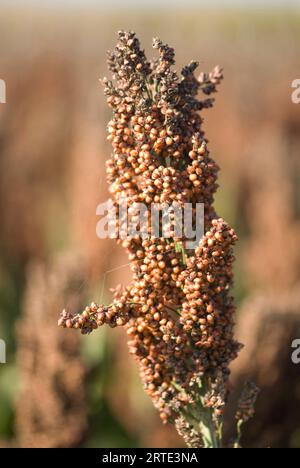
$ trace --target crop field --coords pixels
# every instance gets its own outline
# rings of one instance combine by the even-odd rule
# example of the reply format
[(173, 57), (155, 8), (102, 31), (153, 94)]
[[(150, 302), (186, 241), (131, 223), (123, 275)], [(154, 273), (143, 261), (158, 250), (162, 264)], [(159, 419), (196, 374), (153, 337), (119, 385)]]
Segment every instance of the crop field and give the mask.
[[(237, 316), (228, 318), (229, 324), (236, 323), (234, 337), (245, 345), (231, 366), (230, 396), (225, 413), (224, 443), (230, 444), (235, 432), (234, 413), (244, 381), (253, 381), (260, 389), (253, 418), (243, 426), (241, 443), (243, 447), (300, 448), (300, 365), (297, 350), (300, 338), (300, 106), (292, 97), (294, 80), (300, 79), (300, 11), (295, 9), (202, 8), (173, 6), (160, 8), (145, 1), (145, 6), (115, 9), (92, 8), (1, 7), (0, 14), (0, 341), (0, 397), (0, 447), (186, 447), (172, 424), (161, 424), (171, 416), (157, 395), (154, 381), (144, 381), (148, 395), (143, 390), (137, 363), (128, 353), (127, 336), (122, 327), (102, 327), (88, 336), (56, 326), (61, 312), (65, 308), (77, 314), (93, 301), (107, 306), (113, 302), (113, 289), (119, 284), (132, 285), (133, 270), (144, 253), (128, 258), (125, 248), (111, 239), (98, 239), (96, 206), (128, 188), (122, 179), (116, 194), (108, 191), (115, 181), (106, 182), (106, 162), (114, 153), (123, 171), (122, 149), (116, 128), (124, 130), (119, 104), (109, 109), (100, 79), (109, 76), (106, 51), (116, 47), (118, 30), (134, 30), (149, 60), (161, 51), (152, 49), (152, 38), (157, 37), (175, 49), (176, 71), (195, 59), (200, 64), (195, 74), (210, 71), (217, 65), (223, 68), (224, 81), (218, 80), (213, 109), (201, 109), (202, 124), (210, 157), (219, 168), (214, 207), (210, 201), (205, 204), (227, 222), (214, 224), (212, 230), (224, 257), (223, 271), (215, 270), (223, 282), (234, 280), (232, 292)], [(158, 272), (152, 283), (159, 300), (164, 296), (169, 305), (181, 300), (173, 290), (193, 287), (184, 276), (168, 275), (168, 262), (159, 257), (156, 264), (141, 270), (146, 277)], [(168, 183), (174, 179), (174, 198), (185, 189), (193, 201), (200, 195), (208, 199), (213, 188), (199, 192), (189, 165), (186, 185), (178, 173), (181, 167), (177, 158), (170, 171), (163, 174)], [(151, 183), (148, 168), (140, 165), (137, 173), (145, 192)], [(231, 227), (239, 238), (232, 253), (222, 241), (223, 232), (235, 243)], [(170, 133), (161, 157), (174, 156), (170, 149), (177, 137)], [(118, 318), (120, 325), (136, 313), (127, 304)], [(159, 120), (147, 101), (139, 115)], [(138, 296), (147, 302), (146, 288), (139, 296), (137, 282), (129, 304)], [(110, 311), (105, 309), (98, 324), (111, 322)], [(149, 377), (149, 353), (140, 373)], [(179, 135), (185, 145), (188, 138), (181, 120)], [(132, 178), (126, 176), (134, 197), (139, 195)], [(135, 319), (140, 340), (146, 324)], [(185, 251), (175, 243), (176, 255), (167, 258), (171, 262)], [(210, 342), (197, 335), (195, 342), (208, 347)], [(135, 337), (135, 347), (148, 346), (147, 331), (142, 346)], [(142, 133), (136, 126), (128, 129), (129, 142), (133, 132)], [(221, 300), (213, 294), (205, 290), (214, 304)], [(195, 151), (201, 153), (201, 141), (196, 138)], [(215, 174), (214, 165), (205, 181), (211, 181)], [(182, 323), (187, 335), (189, 322), (183, 316)], [(164, 317), (162, 305), (158, 310), (157, 321)], [(167, 332), (162, 331), (163, 341), (171, 340)], [(169, 385), (168, 371), (161, 384)], [(206, 316), (207, 323), (215, 317), (213, 312)], [(235, 348), (229, 339), (226, 352)], [(205, 321), (198, 326), (207, 333)], [(117, 139), (107, 139), (108, 131)], [(184, 161), (187, 142), (181, 154)], [(108, 127), (113, 115), (116, 122)], [(162, 326), (173, 327), (167, 320)]]

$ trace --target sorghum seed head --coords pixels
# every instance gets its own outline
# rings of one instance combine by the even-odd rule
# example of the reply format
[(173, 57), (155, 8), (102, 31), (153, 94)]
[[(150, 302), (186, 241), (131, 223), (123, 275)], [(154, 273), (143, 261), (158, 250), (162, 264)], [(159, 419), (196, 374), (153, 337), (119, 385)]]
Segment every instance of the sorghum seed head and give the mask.
[[(237, 238), (234, 232), (216, 213), (213, 206), (214, 196), (217, 188), (218, 166), (210, 156), (203, 130), (199, 111), (213, 106), (212, 95), (223, 78), (221, 69), (216, 68), (209, 74), (201, 73), (197, 80), (194, 73), (198, 65), (195, 61), (182, 69), (179, 76), (172, 68), (175, 62), (173, 49), (158, 39), (153, 39), (153, 46), (158, 52), (158, 59), (149, 63), (134, 32), (119, 31), (119, 40), (113, 52), (109, 53), (108, 64), (114, 80), (103, 79), (108, 105), (113, 109), (113, 117), (108, 126), (108, 138), (112, 145), (113, 154), (107, 165), (107, 178), (115, 204), (123, 197), (130, 202), (130, 215), (134, 216), (134, 203), (145, 203), (149, 211), (152, 203), (169, 204), (176, 202), (181, 207), (186, 203), (191, 203), (194, 223), (196, 219), (196, 203), (203, 203), (205, 210), (205, 234), (194, 251), (185, 251), (186, 239), (175, 239), (171, 221), (169, 239), (154, 237), (150, 232), (146, 239), (139, 235), (125, 240), (117, 239), (126, 250), (133, 270), (133, 280), (128, 287), (116, 291), (113, 304), (107, 307), (93, 303), (80, 314), (72, 316), (64, 310), (59, 321), (60, 326), (80, 329), (85, 334), (105, 324), (112, 326), (125, 326), (129, 340), (129, 349), (139, 364), (144, 385), (159, 410), (163, 422), (168, 420), (193, 398), (193, 392), (204, 374), (215, 391), (206, 402), (221, 415), (224, 396), (221, 383), (226, 382), (229, 373), (228, 367), (239, 351), (239, 345), (233, 338), (234, 308), (229, 291), (232, 281), (233, 246)], [(188, 391), (185, 396), (175, 390), (174, 386), (179, 385)], [(200, 91), (204, 92), (204, 99), (197, 98)], [(217, 373), (223, 375), (219, 382), (216, 378)]]

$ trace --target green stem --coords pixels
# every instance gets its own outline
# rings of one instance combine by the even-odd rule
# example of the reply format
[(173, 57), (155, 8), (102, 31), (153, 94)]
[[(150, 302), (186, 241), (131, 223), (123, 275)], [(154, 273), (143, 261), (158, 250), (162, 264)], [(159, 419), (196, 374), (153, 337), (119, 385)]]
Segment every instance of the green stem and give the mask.
[(212, 414), (212, 410), (207, 408), (206, 409), (206, 413), (205, 417), (203, 417), (199, 424), (202, 435), (205, 448), (221, 448), (221, 443), (218, 432), (216, 430), (213, 420)]
[(182, 263), (185, 267), (187, 263), (187, 254), (183, 246), (180, 244), (176, 242), (175, 243), (175, 249), (176, 253), (181, 253), (182, 257)]
[(204, 398), (207, 392), (207, 384), (204, 378), (199, 386), (200, 406), (200, 415), (201, 419), (200, 423), (201, 431), (203, 435), (203, 440), (206, 448), (221, 448), (222, 444), (222, 432), (221, 425), (219, 425), (218, 429), (213, 417), (213, 408), (205, 406)]
[[(187, 406), (187, 410), (182, 412), (182, 415), (193, 428), (197, 432), (201, 434), (203, 442), (205, 448), (222, 448), (222, 425), (214, 423), (213, 413), (213, 409), (204, 405), (204, 397), (207, 391), (205, 383), (201, 382), (199, 386), (199, 392), (196, 404)], [(177, 384), (173, 382), (173, 385), (181, 394), (186, 392)]]
[(240, 444), (242, 435), (242, 430), (243, 420), (238, 420), (237, 425), (237, 437), (234, 446), (234, 448), (240, 448)]

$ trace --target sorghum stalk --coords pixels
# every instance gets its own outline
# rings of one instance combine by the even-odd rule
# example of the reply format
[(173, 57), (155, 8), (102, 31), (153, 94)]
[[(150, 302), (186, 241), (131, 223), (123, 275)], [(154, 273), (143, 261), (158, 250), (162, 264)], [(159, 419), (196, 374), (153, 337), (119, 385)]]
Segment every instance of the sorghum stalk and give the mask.
[(18, 351), (17, 356), (18, 373), (21, 379), (22, 384), (19, 395), (16, 401), (16, 443), (18, 447), (27, 448), (63, 448), (76, 447), (85, 440), (87, 425), (87, 412), (85, 386), (87, 374), (85, 366), (80, 356), (79, 337), (74, 334), (67, 334), (55, 327), (46, 328), (50, 320), (55, 320), (56, 310), (67, 301), (75, 307), (79, 307), (83, 300), (84, 294), (80, 287), (74, 294), (74, 286), (80, 286), (84, 280), (86, 268), (84, 261), (76, 255), (67, 253), (60, 253), (49, 264), (36, 260), (28, 268), (26, 289), (22, 316), (17, 324)]
[[(183, 207), (186, 202), (192, 204), (194, 225), (196, 221), (196, 205), (203, 202), (205, 210), (204, 219), (205, 233), (196, 249), (188, 249), (185, 237), (177, 238), (170, 224), (170, 238), (138, 235), (123, 239), (120, 234), (117, 240), (127, 250), (133, 273), (133, 281), (125, 288), (117, 288), (113, 304), (106, 306), (93, 303), (80, 314), (74, 315), (64, 310), (58, 325), (69, 328), (79, 328), (84, 335), (105, 324), (111, 327), (124, 326), (129, 337), (129, 349), (138, 363), (146, 392), (150, 395), (164, 422), (173, 422), (189, 447), (203, 446), (209, 448), (222, 446), (222, 416), (228, 392), (229, 363), (236, 358), (241, 345), (233, 339), (234, 316), (235, 310), (230, 291), (232, 283), (233, 245), (237, 239), (234, 230), (216, 214), (213, 205), (217, 184), (218, 166), (210, 156), (199, 113), (202, 109), (212, 107), (214, 100), (210, 96), (216, 89), (223, 77), (221, 69), (217, 67), (209, 74), (201, 73), (197, 79), (194, 73), (198, 65), (194, 60), (182, 69), (180, 77), (174, 70), (174, 49), (154, 38), (153, 46), (158, 52), (158, 59), (148, 62), (135, 33), (119, 31), (119, 42), (107, 59), (114, 80), (103, 79), (108, 105), (113, 109), (113, 117), (107, 127), (114, 153), (107, 163), (107, 178), (114, 205), (117, 211), (119, 202), (126, 200), (130, 213), (135, 213), (136, 203), (143, 203), (149, 212), (153, 203), (170, 205), (174, 202)], [(200, 90), (205, 95), (203, 100), (196, 98)], [(118, 228), (123, 231), (120, 219)]]

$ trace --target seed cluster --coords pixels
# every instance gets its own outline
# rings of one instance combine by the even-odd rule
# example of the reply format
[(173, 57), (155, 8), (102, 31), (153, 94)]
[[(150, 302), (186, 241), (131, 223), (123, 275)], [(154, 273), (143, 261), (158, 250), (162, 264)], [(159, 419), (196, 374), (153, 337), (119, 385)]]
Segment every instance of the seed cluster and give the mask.
[(203, 442), (201, 438), (198, 433), (194, 430), (192, 426), (188, 423), (184, 417), (180, 416), (176, 420), (175, 424), (178, 434), (182, 437), (186, 444), (188, 448), (198, 448), (203, 447)]
[(252, 382), (246, 382), (240, 398), (238, 404), (238, 408), (236, 414), (236, 419), (241, 422), (245, 423), (246, 422), (253, 417), (254, 413), (254, 406), (258, 396), (259, 390), (257, 386)]
[[(212, 106), (214, 100), (209, 96), (215, 92), (223, 77), (221, 69), (217, 67), (209, 74), (201, 73), (197, 79), (195, 72), (198, 64), (194, 61), (182, 69), (180, 77), (174, 70), (174, 49), (154, 38), (153, 46), (158, 52), (158, 58), (149, 63), (134, 33), (120, 31), (116, 48), (109, 54), (108, 63), (114, 80), (103, 79), (107, 101), (113, 112), (113, 117), (108, 126), (108, 140), (112, 143), (113, 154), (107, 163), (107, 180), (115, 208), (124, 199), (133, 210), (136, 203), (143, 203), (150, 209), (152, 204), (191, 203), (193, 222), (196, 222), (196, 203), (203, 203), (205, 210), (205, 234), (195, 250), (187, 250), (185, 237), (176, 238), (171, 226), (171, 237), (137, 236), (116, 240), (127, 250), (133, 274), (132, 282), (128, 287), (116, 289), (114, 303), (107, 307), (93, 303), (80, 314), (74, 315), (64, 310), (59, 322), (59, 326), (81, 329), (82, 333), (88, 333), (106, 323), (111, 327), (125, 326), (128, 336), (129, 349), (139, 364), (145, 388), (159, 410), (163, 421), (169, 420), (184, 406), (191, 403), (195, 377), (206, 376), (213, 380), (221, 373), (224, 383), (227, 379), (229, 363), (237, 356), (240, 346), (233, 338), (234, 306), (229, 292), (232, 281), (233, 245), (237, 238), (233, 230), (215, 212), (213, 205), (217, 184), (218, 166), (210, 156), (203, 130), (199, 111)], [(225, 391), (219, 399), (213, 394), (210, 406), (220, 411)], [(201, 90), (205, 99), (196, 97)], [(183, 427), (181, 420), (177, 424)]]

